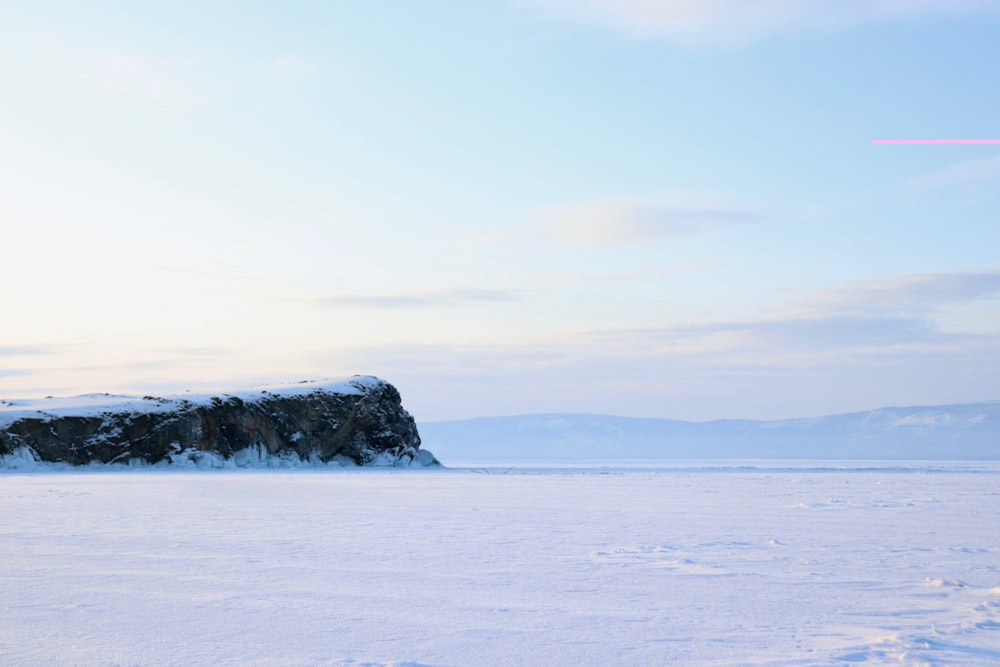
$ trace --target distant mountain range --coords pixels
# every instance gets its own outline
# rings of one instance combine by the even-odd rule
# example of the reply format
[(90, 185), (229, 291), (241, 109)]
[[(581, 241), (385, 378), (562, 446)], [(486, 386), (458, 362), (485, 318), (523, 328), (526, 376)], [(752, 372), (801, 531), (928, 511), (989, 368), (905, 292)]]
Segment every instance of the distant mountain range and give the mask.
[(729, 420), (698, 422), (585, 414), (539, 414), (418, 423), (424, 447), (434, 453), (442, 462), (512, 461), (622, 459), (707, 459), (730, 458), (982, 460), (1000, 459), (1000, 400), (968, 404), (890, 408), (812, 418), (767, 421)]

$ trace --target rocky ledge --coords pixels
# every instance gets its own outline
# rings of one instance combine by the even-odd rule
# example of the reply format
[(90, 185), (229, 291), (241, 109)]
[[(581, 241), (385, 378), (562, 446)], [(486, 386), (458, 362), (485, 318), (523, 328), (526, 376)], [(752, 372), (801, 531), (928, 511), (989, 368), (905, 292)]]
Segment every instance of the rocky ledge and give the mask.
[(402, 406), (399, 393), (391, 384), (371, 376), (357, 376), (341, 381), (311, 382), (217, 394), (136, 397), (105, 394), (33, 400), (0, 400), (0, 461), (37, 461), (78, 465), (97, 463), (190, 465), (214, 467), (338, 463), (345, 465), (438, 465), (432, 454), (420, 449), (420, 439), (414, 419)]

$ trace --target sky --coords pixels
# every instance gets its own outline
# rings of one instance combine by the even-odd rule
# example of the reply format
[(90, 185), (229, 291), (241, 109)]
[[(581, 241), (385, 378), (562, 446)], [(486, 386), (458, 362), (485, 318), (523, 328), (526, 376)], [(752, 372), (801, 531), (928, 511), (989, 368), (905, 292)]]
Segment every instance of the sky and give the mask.
[(561, 0), (197, 2), (10, 0), (0, 5), (0, 398), (107, 392), (166, 392), (372, 374), (394, 383), (417, 421), (542, 412), (579, 412), (686, 419), (798, 417), (900, 405), (1000, 400), (1000, 145), (875, 145), (875, 139), (1000, 139), (1000, 3), (967, 0)]

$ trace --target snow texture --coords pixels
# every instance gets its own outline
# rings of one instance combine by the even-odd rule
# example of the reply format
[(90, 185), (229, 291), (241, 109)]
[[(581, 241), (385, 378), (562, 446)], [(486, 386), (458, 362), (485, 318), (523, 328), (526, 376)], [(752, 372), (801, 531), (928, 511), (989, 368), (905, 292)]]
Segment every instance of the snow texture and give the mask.
[(319, 391), (348, 395), (356, 395), (383, 382), (373, 376), (355, 376), (338, 380), (306, 381), (297, 383), (260, 386), (214, 393), (186, 393), (163, 396), (144, 396), (102, 393), (89, 394), (72, 397), (52, 397), (24, 399), (0, 399), (0, 428), (5, 428), (19, 419), (45, 417), (100, 417), (109, 413), (125, 413), (172, 412), (195, 407), (210, 407), (214, 400), (236, 398), (246, 402), (253, 402), (265, 394), (282, 397), (303, 396)]
[(0, 475), (0, 663), (7, 666), (62, 665), (783, 665), (878, 664), (986, 666), (1000, 663), (1000, 464), (758, 464), (709, 462), (668, 467), (406, 470), (159, 472), (153, 468)]

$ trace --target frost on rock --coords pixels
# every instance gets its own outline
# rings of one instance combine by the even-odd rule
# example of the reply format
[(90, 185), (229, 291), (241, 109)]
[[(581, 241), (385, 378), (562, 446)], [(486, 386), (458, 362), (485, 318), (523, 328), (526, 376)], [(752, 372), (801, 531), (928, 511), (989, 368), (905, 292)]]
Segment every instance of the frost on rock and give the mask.
[(195, 468), (280, 467), (334, 463), (357, 465), (437, 465), (433, 455), (420, 450), (420, 438), (413, 418), (402, 406), (398, 390), (378, 378), (357, 376), (339, 383), (307, 383), (215, 395), (170, 397), (97, 395), (42, 401), (6, 401), (0, 407), (0, 468), (29, 468), (41, 462), (80, 465), (93, 463), (156, 464)]
[(25, 446), (21, 446), (8, 453), (4, 453), (0, 454), (0, 469), (30, 469), (38, 467), (39, 460), (36, 454), (30, 447)]

